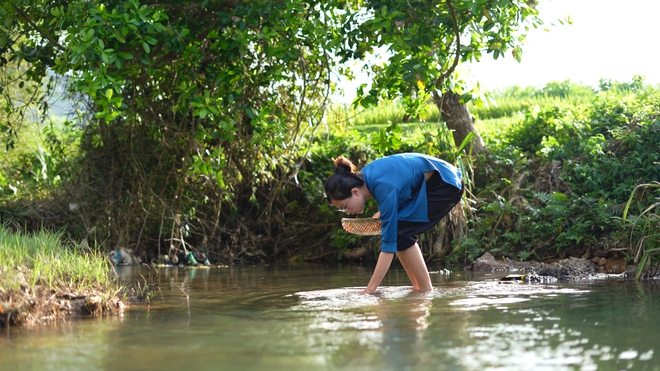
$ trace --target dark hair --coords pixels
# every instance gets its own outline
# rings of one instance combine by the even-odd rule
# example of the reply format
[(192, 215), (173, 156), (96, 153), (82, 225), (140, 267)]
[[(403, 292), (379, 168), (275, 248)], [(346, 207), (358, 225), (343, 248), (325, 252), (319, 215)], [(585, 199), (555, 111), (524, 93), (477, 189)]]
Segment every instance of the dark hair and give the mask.
[(351, 190), (354, 188), (358, 188), (365, 185), (361, 172), (357, 171), (356, 167), (348, 158), (341, 156), (333, 160), (335, 166), (334, 169), (334, 174), (329, 177), (325, 183), (324, 187), (326, 199), (330, 202), (333, 200), (342, 200), (351, 196)]

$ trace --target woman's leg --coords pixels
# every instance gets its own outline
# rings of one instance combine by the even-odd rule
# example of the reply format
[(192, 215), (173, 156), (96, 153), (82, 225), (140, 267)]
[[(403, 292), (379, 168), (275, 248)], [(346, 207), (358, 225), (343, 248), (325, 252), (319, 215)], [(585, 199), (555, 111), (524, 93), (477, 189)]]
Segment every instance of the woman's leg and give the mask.
[(460, 202), (464, 190), (455, 187), (444, 182), (437, 171), (427, 180), (427, 186), (426, 190), (428, 202), (428, 222), (416, 222), (398, 221), (397, 256), (413, 285), (414, 290), (419, 291), (428, 291), (432, 289), (430, 277), (420, 248), (418, 244), (416, 236), (433, 228), (450, 212), (453, 207)]
[[(397, 255), (397, 258), (403, 267), (412, 284), (415, 291), (419, 291), (419, 282), (416, 277), (413, 273), (410, 264), (403, 253), (405, 250), (401, 251), (398, 251), (396, 255)], [(406, 250), (414, 249), (417, 244), (416, 243), (415, 245)]]
[(420, 248), (416, 242), (414, 245), (407, 249), (396, 252), (397, 256), (408, 276), (412, 284), (415, 291), (428, 291), (432, 290), (431, 280)]

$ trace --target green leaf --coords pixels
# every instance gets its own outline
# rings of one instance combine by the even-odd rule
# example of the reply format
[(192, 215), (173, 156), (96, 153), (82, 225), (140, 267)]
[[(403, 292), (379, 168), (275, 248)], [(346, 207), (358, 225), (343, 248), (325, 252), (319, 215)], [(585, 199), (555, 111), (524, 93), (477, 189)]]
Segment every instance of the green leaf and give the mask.
[(111, 89), (107, 89), (105, 93), (106, 98), (110, 101), (112, 98), (113, 94), (113, 90)]
[(109, 122), (113, 120), (119, 116), (119, 112), (115, 111), (114, 111), (107, 114), (104, 119), (107, 122)]
[(557, 192), (553, 192), (553, 197), (557, 200), (565, 203), (569, 201), (569, 198), (565, 195), (563, 193)]
[(627, 216), (628, 212), (631, 205), (634, 197), (636, 193), (639, 188), (644, 188), (648, 187), (655, 188), (660, 188), (660, 183), (659, 183), (653, 182), (655, 183), (640, 184), (634, 187), (634, 188), (625, 206), (623, 214), (622, 219), (625, 223)]
[(660, 253), (660, 248), (656, 248), (652, 249), (649, 249), (645, 251), (640, 261), (636, 272), (635, 279), (635, 280), (639, 280), (645, 268), (647, 262), (650, 256), (653, 255)]
[(221, 170), (222, 171), (218, 171), (216, 175), (216, 179), (218, 186), (222, 189), (224, 189), (226, 187), (223, 176), (223, 171)]
[(119, 30), (115, 29), (113, 29), (113, 33), (115, 37), (119, 42), (123, 43), (127, 42), (126, 41), (124, 37)]
[(464, 139), (458, 148), (457, 147), (457, 152), (462, 152), (469, 144), (474, 138), (477, 135), (473, 132), (470, 132)]

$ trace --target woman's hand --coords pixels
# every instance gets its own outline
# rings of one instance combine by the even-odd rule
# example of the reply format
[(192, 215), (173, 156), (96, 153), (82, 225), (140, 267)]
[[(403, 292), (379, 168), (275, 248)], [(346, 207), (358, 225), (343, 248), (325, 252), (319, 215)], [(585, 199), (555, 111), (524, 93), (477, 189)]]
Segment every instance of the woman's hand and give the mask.
[(367, 286), (360, 294), (371, 294), (375, 293), (386, 273), (396, 253), (381, 252), (378, 257), (375, 269), (369, 282)]
[(375, 213), (372, 217), (375, 218), (380, 218), (380, 211), (379, 211)]

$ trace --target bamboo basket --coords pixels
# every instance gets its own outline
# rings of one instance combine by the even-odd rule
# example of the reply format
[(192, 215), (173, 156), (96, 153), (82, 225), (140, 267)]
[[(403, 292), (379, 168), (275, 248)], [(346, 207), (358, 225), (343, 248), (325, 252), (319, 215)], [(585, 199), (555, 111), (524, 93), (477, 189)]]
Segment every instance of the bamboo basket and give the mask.
[(370, 236), (379, 235), (381, 234), (381, 220), (378, 218), (341, 218), (342, 226), (347, 232), (358, 235)]

